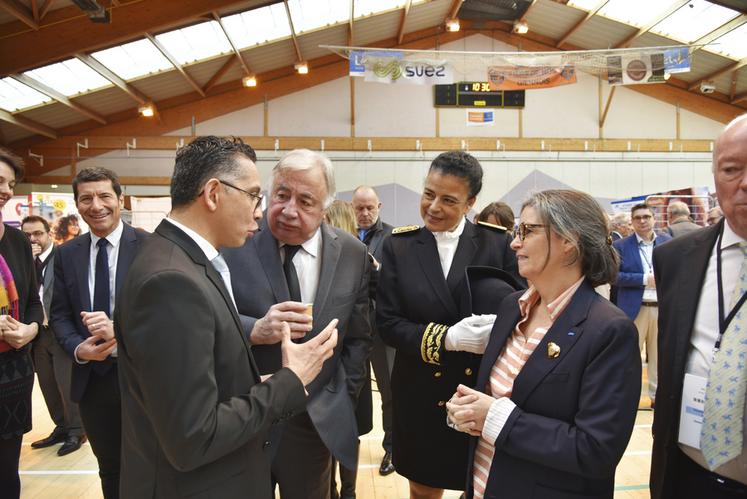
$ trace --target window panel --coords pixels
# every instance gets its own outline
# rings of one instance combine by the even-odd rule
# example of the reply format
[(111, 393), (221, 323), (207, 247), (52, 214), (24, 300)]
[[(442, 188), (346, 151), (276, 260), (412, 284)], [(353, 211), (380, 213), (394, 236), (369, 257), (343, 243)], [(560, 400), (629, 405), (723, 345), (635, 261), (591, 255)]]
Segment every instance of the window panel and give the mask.
[(77, 59), (70, 59), (62, 62), (46, 66), (30, 71), (24, 73), (24, 74), (67, 96), (72, 96), (77, 94), (110, 86), (111, 82), (106, 79)]
[(640, 27), (650, 22), (655, 19), (673, 4), (674, 0), (612, 0), (599, 11), (600, 15), (629, 24)]
[(291, 32), (285, 8), (282, 2), (268, 6), (225, 17), (222, 20), (225, 28), (235, 45), (240, 49), (290, 36)]
[(215, 20), (199, 24), (157, 35), (156, 38), (175, 59), (182, 65), (192, 62), (231, 52), (231, 47), (222, 30)]
[(171, 69), (172, 65), (147, 38), (90, 54), (108, 68), (123, 79), (128, 80), (149, 74)]
[(313, 2), (298, 0), (290, 0), (288, 4), (296, 33), (301, 33), (342, 22), (348, 22), (350, 15), (350, 4), (349, 0), (317, 0)]
[(52, 99), (9, 77), (0, 80), (0, 107), (10, 112), (24, 109), (51, 101)]
[(709, 33), (738, 15), (736, 11), (712, 3), (705, 0), (693, 0), (690, 4), (678, 10), (653, 28), (652, 31), (682, 42), (690, 43)]
[(715, 40), (712, 44), (708, 45), (707, 50), (723, 54), (736, 59), (742, 59), (747, 57), (747, 43), (744, 41), (747, 40), (747, 24), (743, 24), (742, 26), (733, 30), (727, 34)]

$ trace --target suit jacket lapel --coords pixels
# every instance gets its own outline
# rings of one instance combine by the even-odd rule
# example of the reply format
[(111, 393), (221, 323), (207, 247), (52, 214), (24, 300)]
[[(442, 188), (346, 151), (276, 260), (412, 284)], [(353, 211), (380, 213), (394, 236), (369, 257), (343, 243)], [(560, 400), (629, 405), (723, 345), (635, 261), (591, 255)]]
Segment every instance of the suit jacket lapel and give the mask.
[[(684, 290), (698, 290), (702, 289), (711, 253), (721, 230), (721, 224), (698, 231), (698, 235), (690, 238), (688, 247), (683, 249), (681, 256), (683, 260), (689, 262), (689, 271), (681, 273), (678, 277), (677, 288)], [(691, 334), (700, 298), (700, 293), (685, 292), (679, 294), (676, 307), (676, 330), (675, 359), (674, 366), (677, 373), (684, 372)]]
[(505, 311), (503, 306), (499, 314), (500, 320), (496, 320), (490, 335), (490, 339), (482, 358), (476, 385), (475, 389), (483, 391), (488, 383), (491, 373), (492, 368), (495, 364), (508, 339), (512, 333), (515, 325), (520, 320), (520, 310), (518, 304), (518, 297), (511, 303), (511, 307)]
[(123, 222), (123, 232), (121, 238), (117, 264), (115, 283), (115, 302), (124, 283), (131, 264), (136, 254), (137, 246), (137, 235), (135, 229)]
[(463, 233), (460, 237), (447, 279), (448, 288), (453, 296), (458, 296), (458, 289), (465, 276), (465, 269), (471, 262), (477, 249), (477, 240), (476, 242), (477, 233), (473, 224), (466, 220)]
[(322, 248), (320, 273), (318, 285), (314, 303), (314, 310), (319, 311), (323, 310), (330, 291), (337, 267), (341, 251), (341, 245), (336, 234), (326, 224), (322, 224)]
[(73, 243), (75, 246), (74, 251), (75, 255), (74, 260), (75, 272), (78, 285), (80, 304), (83, 311), (91, 311), (91, 300), (88, 283), (90, 260), (90, 249), (91, 239), (90, 232), (76, 238)]
[[(565, 309), (560, 315), (525, 364), (515, 381), (511, 399), (519, 406), (523, 404), (534, 389), (538, 386), (548, 373), (554, 369), (570, 351), (583, 333), (582, 323), (586, 320), (593, 299), (596, 293), (588, 282), (584, 281), (578, 289)], [(551, 359), (547, 354), (547, 346), (552, 341), (560, 347), (560, 356)]]
[(243, 330), (237, 310), (226, 287), (222, 277), (208, 260), (203, 251), (199, 248), (195, 242), (180, 229), (164, 219), (156, 229), (157, 233), (176, 244), (186, 252), (196, 265), (203, 267), (205, 272), (206, 276), (218, 290), (230, 311), (236, 326), (236, 332), (240, 337), (244, 345), (253, 370), (259, 378), (259, 371), (251, 354), (249, 343), (243, 332)]
[(56, 250), (55, 247), (47, 258), (46, 265), (43, 274), (43, 306), (47, 317), (49, 317), (50, 309), (53, 293), (54, 263)]
[(422, 228), (416, 236), (416, 243), (419, 247), (415, 249), (419, 255), (419, 261), (423, 272), (433, 288), (437, 297), (439, 298), (450, 313), (455, 316), (458, 315), (458, 308), (450, 292), (446, 281), (443, 276), (443, 272), (434, 236), (427, 229)]
[(641, 260), (640, 248), (637, 237), (633, 233), (628, 241), (630, 258), (633, 265), (633, 271), (643, 273), (643, 264)]
[(270, 286), (277, 302), (282, 302), (290, 300), (290, 295), (280, 259), (278, 243), (270, 231), (266, 226), (252, 239), (251, 244), (256, 244), (257, 248), (257, 253)]

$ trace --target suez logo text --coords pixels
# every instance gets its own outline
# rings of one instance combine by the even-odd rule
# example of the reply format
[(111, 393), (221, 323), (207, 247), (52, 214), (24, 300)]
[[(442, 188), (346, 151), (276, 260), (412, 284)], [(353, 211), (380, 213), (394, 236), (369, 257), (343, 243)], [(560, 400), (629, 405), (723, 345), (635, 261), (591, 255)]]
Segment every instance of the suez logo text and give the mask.
[(430, 65), (415, 65), (417, 66), (406, 65), (404, 68), (404, 75), (406, 78), (421, 77), (425, 76), (428, 77), (446, 77), (446, 67), (443, 65), (434, 66)]

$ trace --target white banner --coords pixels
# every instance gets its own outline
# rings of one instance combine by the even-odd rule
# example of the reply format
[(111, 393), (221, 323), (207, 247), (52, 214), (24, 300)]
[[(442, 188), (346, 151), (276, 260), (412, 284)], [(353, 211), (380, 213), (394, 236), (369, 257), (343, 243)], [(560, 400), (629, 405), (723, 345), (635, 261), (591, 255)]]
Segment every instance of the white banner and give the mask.
[(454, 83), (454, 70), (451, 64), (444, 61), (408, 61), (396, 58), (368, 58), (365, 62), (365, 81), (370, 82), (389, 83), (404, 83), (424, 85), (449, 84)]

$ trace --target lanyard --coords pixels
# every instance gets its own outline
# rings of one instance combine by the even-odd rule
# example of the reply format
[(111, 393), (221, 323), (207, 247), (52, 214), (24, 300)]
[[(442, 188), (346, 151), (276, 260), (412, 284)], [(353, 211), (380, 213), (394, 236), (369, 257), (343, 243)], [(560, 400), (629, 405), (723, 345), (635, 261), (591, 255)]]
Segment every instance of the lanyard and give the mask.
[[(644, 244), (643, 242), (639, 242), (638, 247), (639, 253), (648, 267), (644, 269), (645, 273), (649, 273), (653, 272), (653, 267), (652, 262), (649, 258), (645, 249), (643, 248)], [(654, 236), (654, 242), (656, 237)]]
[(717, 273), (718, 295), (719, 329), (719, 334), (714, 347), (714, 353), (719, 351), (724, 333), (733, 319), (741, 308), (747, 299), (747, 293), (743, 294), (726, 317), (724, 315), (724, 302), (722, 276), (722, 251), (721, 244), (723, 236), (723, 223), (721, 229), (717, 243)]

